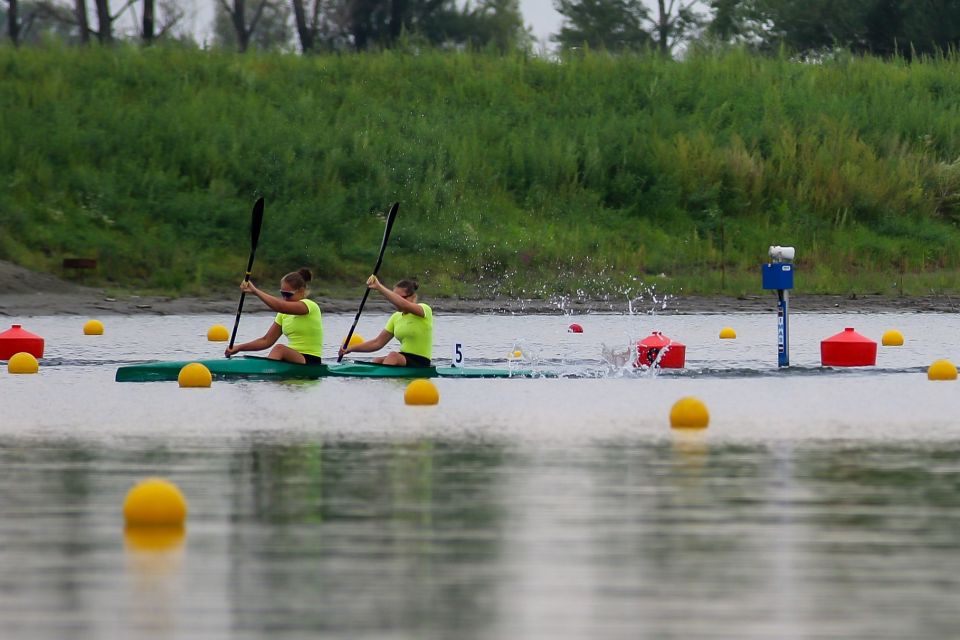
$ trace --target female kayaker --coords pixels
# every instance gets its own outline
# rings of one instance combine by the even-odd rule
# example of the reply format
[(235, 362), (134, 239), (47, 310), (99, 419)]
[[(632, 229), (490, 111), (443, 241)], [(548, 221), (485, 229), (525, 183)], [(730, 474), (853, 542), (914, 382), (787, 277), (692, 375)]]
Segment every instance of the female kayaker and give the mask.
[[(303, 364), (321, 363), (323, 340), (323, 329), (321, 311), (316, 302), (307, 298), (307, 284), (312, 278), (311, 271), (305, 267), (284, 276), (280, 283), (280, 298), (261, 291), (249, 281), (244, 281), (241, 285), (241, 290), (256, 296), (269, 308), (278, 312), (274, 321), (268, 330), (261, 338), (225, 349), (225, 355), (229, 357), (241, 351), (257, 351), (273, 346), (267, 358)], [(288, 337), (288, 345), (275, 344), (282, 334)]]
[(418, 283), (413, 280), (400, 280), (391, 290), (381, 283), (373, 274), (367, 281), (368, 288), (377, 290), (398, 310), (391, 315), (385, 327), (377, 337), (345, 349), (342, 345), (339, 351), (341, 355), (353, 352), (373, 352), (382, 348), (394, 337), (400, 341), (400, 351), (391, 351), (387, 356), (373, 358), (374, 363), (396, 366), (417, 367), (426, 367), (431, 366), (433, 336), (433, 322), (432, 309), (426, 304), (417, 302)]

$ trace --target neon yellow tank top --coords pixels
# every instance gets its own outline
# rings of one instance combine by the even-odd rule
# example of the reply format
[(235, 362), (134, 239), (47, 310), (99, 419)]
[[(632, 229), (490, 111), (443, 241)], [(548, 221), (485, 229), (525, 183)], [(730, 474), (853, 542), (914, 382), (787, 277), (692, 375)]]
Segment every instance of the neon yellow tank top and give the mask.
[(419, 303), (425, 312), (423, 317), (410, 313), (393, 312), (384, 329), (392, 334), (401, 342), (400, 351), (421, 356), (428, 359), (432, 359), (433, 322), (432, 310), (427, 304)]
[(321, 357), (323, 345), (323, 328), (321, 311), (317, 303), (305, 298), (301, 301), (307, 305), (308, 314), (300, 315), (278, 313), (275, 319), (276, 323), (281, 326), (283, 334), (288, 338), (288, 346), (300, 353)]

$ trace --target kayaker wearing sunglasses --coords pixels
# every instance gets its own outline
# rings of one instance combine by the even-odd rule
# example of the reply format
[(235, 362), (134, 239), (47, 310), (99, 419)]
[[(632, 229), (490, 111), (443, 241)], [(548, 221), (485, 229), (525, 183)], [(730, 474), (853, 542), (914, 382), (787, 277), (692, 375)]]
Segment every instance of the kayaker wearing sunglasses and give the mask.
[(391, 352), (385, 356), (374, 358), (372, 362), (387, 365), (413, 367), (427, 367), (431, 365), (433, 334), (433, 324), (432, 309), (426, 304), (417, 302), (418, 283), (413, 280), (400, 280), (391, 291), (373, 275), (366, 280), (368, 288), (378, 290), (398, 311), (392, 314), (385, 327), (377, 337), (346, 349), (341, 346), (339, 351), (341, 355), (353, 352), (372, 352), (381, 349), (395, 336), (400, 342), (400, 350)]
[[(321, 363), (323, 331), (321, 311), (316, 302), (307, 298), (307, 284), (312, 278), (311, 271), (305, 267), (284, 276), (280, 283), (279, 298), (258, 289), (252, 282), (244, 281), (241, 285), (242, 292), (254, 294), (270, 309), (279, 312), (268, 330), (261, 338), (225, 349), (225, 355), (229, 357), (241, 351), (257, 351), (273, 346), (267, 358), (303, 364)], [(286, 335), (289, 345), (276, 344), (281, 335)]]

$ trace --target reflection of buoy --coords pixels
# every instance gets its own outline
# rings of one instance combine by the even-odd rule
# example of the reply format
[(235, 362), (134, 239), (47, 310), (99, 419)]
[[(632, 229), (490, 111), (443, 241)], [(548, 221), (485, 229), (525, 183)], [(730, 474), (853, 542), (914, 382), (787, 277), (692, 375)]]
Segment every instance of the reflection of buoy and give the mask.
[(83, 331), (84, 335), (102, 335), (104, 332), (104, 327), (102, 323), (98, 320), (94, 319), (90, 319), (85, 323), (83, 327)]
[(580, 324), (576, 323), (571, 323), (568, 328), (568, 332), (573, 333), (583, 333), (583, 328)]
[(948, 360), (942, 359), (932, 363), (928, 369), (927, 375), (929, 380), (956, 380), (958, 376), (957, 368), (953, 363)]
[(846, 327), (844, 331), (821, 341), (821, 361), (823, 366), (837, 366), (841, 367), (856, 366), (872, 366), (876, 364), (877, 343), (870, 339), (858, 333), (852, 327)]
[(0, 333), (0, 360), (8, 360), (15, 354), (21, 352), (29, 353), (38, 359), (43, 358), (44, 346), (44, 339), (37, 335), (22, 329), (21, 324), (15, 324), (8, 330)]
[(902, 346), (904, 342), (903, 334), (899, 330), (892, 329), (885, 332), (882, 337), (882, 346)]
[(124, 532), (124, 540), (127, 548), (137, 551), (162, 551), (171, 550), (181, 546), (185, 536), (184, 526), (127, 526)]
[(7, 367), (10, 374), (32, 374), (38, 372), (38, 361), (32, 354), (24, 352), (20, 352), (15, 354), (9, 359)]
[(725, 327), (720, 330), (719, 337), (721, 339), (736, 339), (737, 335), (734, 329), (730, 327)]
[(198, 362), (186, 364), (181, 370), (178, 375), (178, 382), (180, 387), (185, 388), (199, 388), (210, 387), (212, 383), (212, 374), (206, 366)]
[(671, 427), (676, 428), (702, 429), (707, 427), (709, 422), (709, 413), (704, 403), (695, 397), (684, 397), (675, 402), (670, 412), (670, 419)]
[(127, 527), (182, 527), (187, 515), (187, 503), (179, 488), (174, 483), (162, 478), (147, 478), (134, 486), (127, 494), (123, 507), (124, 516)]
[(688, 473), (699, 475), (709, 458), (709, 448), (707, 443), (705, 431), (701, 429), (675, 428), (672, 434), (672, 448), (673, 460), (677, 467)]
[(207, 336), (208, 341), (221, 342), (229, 340), (229, 334), (228, 330), (225, 326), (217, 324), (212, 326), (208, 329)]
[(348, 344), (348, 348), (351, 348), (364, 342), (364, 338), (359, 334), (355, 333), (352, 334)]
[(405, 390), (404, 397), (405, 403), (409, 405), (434, 405), (439, 403), (439, 393), (436, 387), (430, 380), (424, 379), (416, 379), (409, 383)]

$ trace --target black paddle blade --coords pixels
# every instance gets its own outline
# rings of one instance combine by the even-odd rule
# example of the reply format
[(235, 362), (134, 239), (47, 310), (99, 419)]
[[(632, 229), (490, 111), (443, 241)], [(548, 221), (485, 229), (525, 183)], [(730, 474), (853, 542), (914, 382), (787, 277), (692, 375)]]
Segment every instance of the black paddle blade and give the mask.
[(384, 235), (381, 247), (381, 254), (386, 244), (398, 212), (399, 202), (394, 202), (390, 208), (387, 215)]
[(264, 198), (260, 197), (255, 203), (252, 211), (251, 232), (251, 251), (254, 252), (258, 244), (264, 211)]
[(378, 258), (372, 274), (374, 275), (378, 273), (385, 251), (391, 230), (397, 215), (399, 206), (399, 202), (394, 202), (387, 215), (384, 233)]

